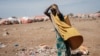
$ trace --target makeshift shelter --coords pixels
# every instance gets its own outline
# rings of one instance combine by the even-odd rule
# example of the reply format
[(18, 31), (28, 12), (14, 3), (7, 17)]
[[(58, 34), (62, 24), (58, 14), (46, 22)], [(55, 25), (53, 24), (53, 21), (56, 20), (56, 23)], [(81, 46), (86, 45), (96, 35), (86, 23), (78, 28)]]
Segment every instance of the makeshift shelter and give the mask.
[(0, 21), (0, 25), (8, 25), (12, 23), (7, 19), (1, 19)]
[(30, 23), (34, 22), (30, 19), (28, 18), (30, 17), (23, 17), (20, 19), (22, 24)]
[(12, 24), (19, 24), (19, 22), (17, 18), (18, 17), (9, 17), (8, 19), (11, 23)]

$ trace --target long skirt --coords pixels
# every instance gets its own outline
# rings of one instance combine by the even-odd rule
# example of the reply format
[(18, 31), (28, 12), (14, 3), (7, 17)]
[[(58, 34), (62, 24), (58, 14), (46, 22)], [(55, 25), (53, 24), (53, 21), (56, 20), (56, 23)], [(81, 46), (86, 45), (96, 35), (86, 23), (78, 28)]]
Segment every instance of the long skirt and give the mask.
[(56, 30), (56, 34), (57, 44), (56, 44), (58, 52), (57, 50), (57, 52), (58, 56), (71, 56), (70, 48), (67, 42), (66, 44), (58, 32)]

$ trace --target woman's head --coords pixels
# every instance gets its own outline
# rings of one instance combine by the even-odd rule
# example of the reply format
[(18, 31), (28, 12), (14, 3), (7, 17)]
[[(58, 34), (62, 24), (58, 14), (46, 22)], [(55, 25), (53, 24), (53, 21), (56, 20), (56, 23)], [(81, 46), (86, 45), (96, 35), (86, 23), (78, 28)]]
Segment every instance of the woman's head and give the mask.
[(51, 12), (54, 14), (58, 13), (57, 12), (58, 6), (55, 4), (53, 4), (51, 8)]

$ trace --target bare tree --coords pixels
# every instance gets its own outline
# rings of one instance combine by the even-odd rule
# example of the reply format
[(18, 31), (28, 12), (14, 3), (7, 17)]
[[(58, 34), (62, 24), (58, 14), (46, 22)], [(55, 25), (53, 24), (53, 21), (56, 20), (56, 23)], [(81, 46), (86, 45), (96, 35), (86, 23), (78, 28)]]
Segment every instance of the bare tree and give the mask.
[(73, 17), (74, 14), (72, 13), (67, 14), (71, 17)]

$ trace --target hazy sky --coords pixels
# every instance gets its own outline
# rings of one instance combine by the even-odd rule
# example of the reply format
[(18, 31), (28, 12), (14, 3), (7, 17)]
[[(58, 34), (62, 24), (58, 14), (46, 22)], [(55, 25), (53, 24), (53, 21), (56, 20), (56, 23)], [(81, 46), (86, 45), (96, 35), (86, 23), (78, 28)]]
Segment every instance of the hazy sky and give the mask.
[(61, 12), (64, 14), (72, 13), (76, 14), (79, 13), (94, 13), (98, 11), (100, 11), (100, 0), (0, 0), (0, 17), (7, 18), (5, 17), (15, 16), (19, 17), (24, 16), (31, 16), (38, 15), (42, 15), (45, 9), (50, 5), (54, 3), (58, 4), (59, 7)]

